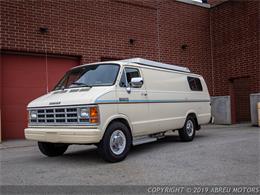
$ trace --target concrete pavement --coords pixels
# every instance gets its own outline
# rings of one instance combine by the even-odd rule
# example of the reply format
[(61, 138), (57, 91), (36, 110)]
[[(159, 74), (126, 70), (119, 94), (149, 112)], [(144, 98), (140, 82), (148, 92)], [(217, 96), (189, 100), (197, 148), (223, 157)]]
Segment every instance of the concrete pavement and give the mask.
[(134, 147), (127, 158), (123, 162), (112, 164), (105, 162), (99, 157), (95, 146), (76, 145), (70, 146), (68, 150), (63, 156), (50, 158), (44, 156), (39, 152), (35, 142), (20, 140), (22, 141), (13, 141), (3, 142), (0, 147), (1, 177), (0, 183), (3, 185), (142, 185), (165, 184), (174, 185), (241, 185), (260, 185), (260, 128), (252, 127), (248, 124), (224, 126), (216, 126), (212, 125), (204, 126), (197, 134), (193, 142), (184, 143), (179, 141), (178, 135), (172, 136), (159, 141)]

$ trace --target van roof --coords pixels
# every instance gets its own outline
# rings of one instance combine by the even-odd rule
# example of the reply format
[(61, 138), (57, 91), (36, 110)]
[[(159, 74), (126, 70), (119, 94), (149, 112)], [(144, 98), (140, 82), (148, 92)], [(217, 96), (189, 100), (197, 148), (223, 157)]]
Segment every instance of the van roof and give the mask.
[(146, 66), (158, 67), (159, 68), (167, 69), (179, 71), (186, 72), (190, 72), (190, 70), (186, 67), (179, 66), (170, 64), (163, 63), (150, 60), (139, 58), (130, 58), (132, 59), (121, 60), (121, 62), (126, 62), (127, 64), (130, 63), (134, 63)]
[(97, 63), (101, 64), (106, 63), (118, 63), (124, 65), (128, 65), (129, 63), (133, 63), (146, 66), (155, 67), (165, 69), (178, 71), (185, 72), (191, 73), (190, 72), (189, 68), (175, 65), (158, 62), (141, 58), (131, 58), (129, 59), (113, 61), (99, 62), (87, 64), (82, 65), (75, 67), (72, 68), (72, 69), (85, 66), (88, 65), (97, 64)]

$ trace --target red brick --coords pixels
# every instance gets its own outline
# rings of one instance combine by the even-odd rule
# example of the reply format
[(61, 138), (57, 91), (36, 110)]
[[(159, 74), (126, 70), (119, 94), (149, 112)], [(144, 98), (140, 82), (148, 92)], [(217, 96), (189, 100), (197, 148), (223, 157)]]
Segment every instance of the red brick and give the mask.
[[(49, 54), (80, 56), (82, 63), (100, 61), (102, 57), (116, 58), (117, 59), (135, 57), (141, 57), (179, 65), (188, 66), (191, 70), (204, 76), (208, 85), (211, 95), (231, 95), (229, 78), (249, 76), (250, 93), (260, 92), (259, 43), (259, 1), (228, 1), (210, 9), (171, 0), (158, 1), (154, 0), (130, 0), (92, 1), (67, 1), (63, 0), (55, 1), (11, 0), (13, 1), (2, 0), (1, 5), (1, 45), (3, 50), (9, 50), (45, 53), (45, 43)], [(39, 32), (39, 27), (49, 27), (49, 31), (46, 35)], [(133, 46), (128, 42), (130, 38), (136, 40)], [(209, 3), (214, 4), (219, 0), (210, 0)], [(184, 44), (188, 45), (185, 50), (180, 47)]]

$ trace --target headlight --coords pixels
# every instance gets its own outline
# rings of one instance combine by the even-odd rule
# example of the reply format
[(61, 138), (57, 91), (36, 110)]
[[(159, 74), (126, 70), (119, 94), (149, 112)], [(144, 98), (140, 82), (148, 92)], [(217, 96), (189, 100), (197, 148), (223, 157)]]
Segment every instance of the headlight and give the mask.
[(97, 106), (89, 106), (91, 107), (81, 108), (80, 107), (79, 116), (81, 122), (86, 121), (87, 121), (92, 124), (98, 124), (99, 122), (99, 110)]
[(29, 114), (30, 119), (36, 119), (37, 117), (37, 111), (30, 111)]
[(80, 111), (80, 117), (83, 118), (89, 118), (89, 109), (85, 108), (81, 108)]

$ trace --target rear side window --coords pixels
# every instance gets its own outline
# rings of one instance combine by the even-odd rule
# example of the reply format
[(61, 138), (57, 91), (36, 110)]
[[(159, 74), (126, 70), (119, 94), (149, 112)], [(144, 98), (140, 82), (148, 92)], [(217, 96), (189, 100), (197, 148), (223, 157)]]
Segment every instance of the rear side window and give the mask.
[(188, 82), (191, 90), (194, 91), (201, 91), (203, 90), (202, 87), (200, 79), (195, 77), (187, 77)]

